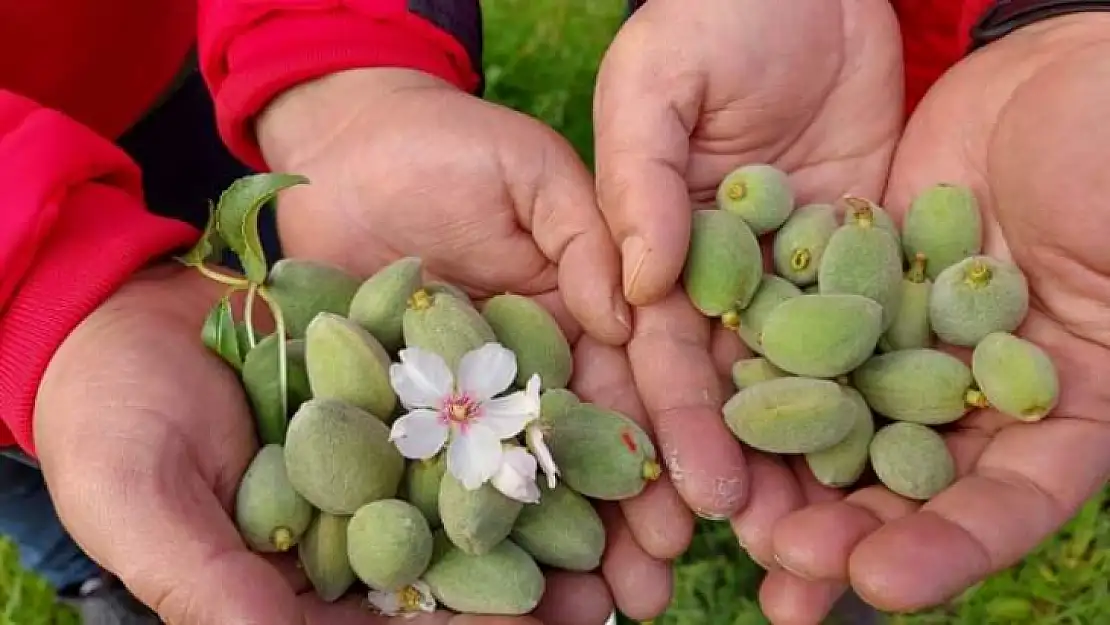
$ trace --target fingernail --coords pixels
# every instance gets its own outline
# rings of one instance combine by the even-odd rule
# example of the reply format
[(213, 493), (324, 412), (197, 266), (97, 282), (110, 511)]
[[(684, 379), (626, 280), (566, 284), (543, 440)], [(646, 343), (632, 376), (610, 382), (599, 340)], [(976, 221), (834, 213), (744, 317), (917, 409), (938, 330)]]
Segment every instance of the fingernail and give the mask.
[(753, 554), (744, 541), (738, 534), (737, 537), (737, 542), (740, 548), (748, 558), (766, 571), (769, 571), (773, 569)]
[(774, 555), (774, 560), (778, 567), (791, 574), (805, 581), (815, 581), (809, 576), (801, 573), (786, 565), (776, 552)]
[(700, 510), (694, 510), (695, 514), (700, 518), (709, 521), (715, 522), (719, 522), (724, 521), (729, 519), (728, 515), (707, 512)]
[(621, 293), (615, 293), (612, 302), (615, 319), (628, 331), (632, 332), (632, 325), (630, 317), (630, 313), (628, 305)]
[(627, 238), (621, 243), (621, 251), (623, 271), (623, 280), (625, 296), (630, 298), (630, 295), (636, 291), (636, 286), (647, 252), (646, 246), (642, 238), (634, 235)]

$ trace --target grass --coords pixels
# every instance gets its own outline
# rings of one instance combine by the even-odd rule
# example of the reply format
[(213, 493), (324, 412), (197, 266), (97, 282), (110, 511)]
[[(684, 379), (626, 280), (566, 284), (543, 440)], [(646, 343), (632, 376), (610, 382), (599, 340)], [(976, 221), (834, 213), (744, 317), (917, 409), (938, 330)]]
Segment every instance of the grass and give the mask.
[[(624, 0), (594, 0), (590, 2), (566, 2), (562, 0), (485, 0), (487, 97), (540, 118), (564, 135), (592, 167), (592, 88), (599, 58), (624, 17)], [(911, 616), (889, 616), (887, 625), (1092, 625), (1110, 620), (1110, 498), (1105, 491), (1088, 503), (1064, 529), (1041, 546), (1022, 563), (978, 585), (942, 608)], [(660, 625), (755, 625), (767, 622), (754, 599), (762, 571), (741, 553), (727, 525), (703, 523), (689, 552), (677, 564), (673, 606), (656, 622)], [(20, 569), (12, 544), (0, 540), (0, 625), (62, 625), (76, 622), (72, 613), (55, 605), (46, 582)]]

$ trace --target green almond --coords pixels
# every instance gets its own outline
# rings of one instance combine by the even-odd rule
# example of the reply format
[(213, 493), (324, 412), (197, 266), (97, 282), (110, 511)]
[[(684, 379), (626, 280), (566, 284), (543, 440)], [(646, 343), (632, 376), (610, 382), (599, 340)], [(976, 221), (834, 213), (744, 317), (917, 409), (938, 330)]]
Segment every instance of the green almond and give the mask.
[(305, 357), (308, 379), (314, 397), (342, 400), (367, 411), (387, 423), (391, 422), (398, 399), (391, 385), (389, 370), (391, 363), (390, 356), (373, 335), (349, 319), (330, 313), (320, 313), (308, 326), (305, 336)]
[(754, 296), (747, 307), (739, 312), (739, 324), (737, 331), (743, 342), (755, 353), (761, 353), (762, 349), (760, 339), (765, 321), (772, 311), (780, 304), (789, 299), (802, 295), (801, 290), (790, 281), (772, 274), (765, 274)]
[(333, 515), (323, 512), (319, 512), (298, 546), (298, 556), (300, 564), (317, 595), (326, 602), (334, 602), (344, 595), (357, 578), (348, 559), (348, 525), (351, 517)]
[(931, 425), (937, 425), (954, 422), (963, 416), (970, 408), (968, 401), (973, 382), (971, 370), (959, 359), (947, 353), (928, 348), (916, 348), (885, 353), (870, 359), (852, 373), (852, 383), (861, 393), (874, 411), (891, 419)]
[(490, 298), (483, 307), (481, 314), (492, 329), (498, 341), (515, 354), (517, 364), (516, 385), (523, 388), (533, 375), (538, 375), (543, 389), (565, 387), (571, 378), (573, 366), (573, 358), (569, 342), (555, 319), (547, 310), (530, 298), (514, 294), (502, 294)]
[(842, 386), (842, 391), (847, 395), (854, 422), (844, 439), (832, 446), (822, 450), (805, 454), (806, 463), (817, 481), (826, 486), (836, 488), (848, 487), (857, 482), (867, 467), (869, 459), (869, 447), (875, 431), (875, 424), (871, 410), (861, 395), (854, 389)]
[(522, 502), (509, 498), (487, 483), (474, 490), (470, 490), (448, 472), (441, 481), (439, 496), (439, 512), (445, 533), (456, 547), (469, 554), (480, 555), (488, 552), (508, 537), (517, 518), (524, 506)]
[(927, 426), (915, 423), (899, 422), (882, 427), (875, 435), (871, 443), (870, 451), (871, 465), (882, 484), (898, 495), (915, 500), (927, 500), (938, 494), (955, 481), (955, 462), (942, 437)]
[(758, 450), (771, 453), (790, 454), (811, 453), (829, 448), (843, 440), (856, 422), (856, 411), (838, 384), (830, 381), (803, 377), (788, 377), (768, 381), (743, 389), (726, 402), (722, 410), (725, 421), (732, 433), (742, 442)]
[(284, 552), (295, 546), (311, 523), (314, 511), (312, 507), (291, 485), (286, 471), (281, 445), (270, 444), (262, 447), (255, 455), (242, 477), (236, 493), (235, 518), (237, 527), (248, 546), (254, 551), (263, 553)]
[(285, 445), (285, 461), (290, 481), (299, 493), (317, 508), (336, 515), (350, 515), (367, 503), (393, 497), (398, 490), (404, 469), (404, 459), (389, 440), (390, 429), (375, 416), (343, 401), (331, 399), (312, 399), (303, 404), (290, 422)]
[(866, 361), (874, 351), (882, 329), (882, 307), (868, 297), (849, 294), (819, 294), (794, 297), (778, 305), (764, 321), (762, 337), (763, 356), (780, 369), (796, 375), (820, 378), (834, 378), (848, 373)]
[(929, 260), (925, 274), (933, 280), (946, 268), (968, 257), (980, 254), (982, 247), (982, 219), (978, 203), (973, 191), (966, 186), (946, 183), (940, 183), (925, 189), (914, 198), (904, 219), (902, 243), (906, 258), (913, 259), (920, 253)]
[(283, 316), (286, 330), (290, 338), (299, 339), (303, 338), (308, 325), (318, 313), (323, 312), (346, 315), (355, 294), (359, 287), (359, 281), (353, 276), (336, 266), (321, 262), (287, 258), (276, 262), (271, 269), (266, 284), (268, 295), (278, 304)]
[(413, 296), (403, 315), (403, 331), (405, 346), (425, 349), (440, 355), (452, 370), (456, 370), (459, 363), (465, 354), (497, 340), (495, 333), (488, 323), (473, 306), (450, 295), (442, 293), (434, 295), (419, 289)]
[(348, 554), (351, 566), (358, 578), (371, 588), (382, 591), (398, 591), (418, 581), (427, 569), (433, 557), (433, 535), (423, 515), (412, 504), (396, 499), (384, 499), (364, 505), (353, 515), (348, 526)]
[(658, 478), (660, 473), (655, 448), (647, 434), (640, 426), (623, 414), (588, 403), (580, 403), (570, 407), (549, 422), (548, 445), (565, 483), (574, 490), (590, 498), (615, 501), (630, 498), (639, 494), (649, 482)]
[(839, 226), (835, 207), (830, 204), (810, 204), (797, 209), (774, 236), (773, 249), (774, 266), (778, 275), (799, 286), (816, 284), (818, 268), (829, 240)]
[(795, 206), (794, 193), (786, 173), (769, 164), (749, 164), (737, 168), (728, 173), (717, 188), (716, 205), (721, 209), (737, 214), (745, 220), (756, 235), (761, 235), (779, 228), (789, 217)]
[(428, 584), (437, 600), (445, 607), (459, 613), (470, 614), (518, 616), (531, 613), (537, 606), (545, 591), (544, 575), (535, 561), (521, 547), (506, 539), (482, 555), (469, 554), (455, 547), (448, 547), (436, 557), (424, 576), (424, 581)]
[(746, 307), (758, 288), (763, 272), (762, 253), (755, 235), (742, 217), (730, 212), (721, 210), (698, 210), (693, 213), (690, 243), (683, 272), (683, 285), (693, 305), (705, 316), (716, 317)]
[(937, 277), (930, 295), (929, 308), (930, 323), (938, 338), (951, 345), (973, 347), (992, 332), (1012, 332), (1018, 328), (1026, 316), (1029, 306), (1029, 288), (1025, 276), (1015, 264), (985, 256), (972, 256), (947, 267)]
[(373, 335), (389, 353), (396, 353), (403, 345), (403, 334), (402, 319), (410, 298), (421, 287), (422, 261), (415, 257), (405, 257), (391, 263), (377, 272), (359, 286), (350, 303), (347, 316)]
[(541, 497), (538, 504), (524, 506), (513, 528), (510, 536), (513, 542), (530, 554), (538, 563), (566, 570), (584, 572), (593, 571), (599, 566), (606, 542), (605, 528), (600, 517), (588, 500), (562, 484), (558, 484), (553, 490), (541, 484)]
[(991, 406), (1003, 413), (1023, 421), (1037, 421), (1049, 415), (1059, 402), (1060, 384), (1055, 365), (1045, 351), (1033, 343), (1008, 333), (998, 332), (989, 334), (975, 347), (972, 357), (972, 370), (975, 381)]

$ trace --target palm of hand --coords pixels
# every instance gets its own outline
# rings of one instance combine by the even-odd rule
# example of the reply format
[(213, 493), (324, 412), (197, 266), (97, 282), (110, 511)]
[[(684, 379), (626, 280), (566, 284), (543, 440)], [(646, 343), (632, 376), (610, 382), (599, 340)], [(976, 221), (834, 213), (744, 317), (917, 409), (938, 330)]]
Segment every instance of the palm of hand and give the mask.
[[(90, 556), (125, 582), (133, 593), (168, 623), (271, 623), (275, 625), (384, 625), (389, 622), (444, 625), (453, 617), (444, 611), (409, 620), (377, 618), (357, 596), (329, 604), (316, 597), (292, 553), (264, 556), (248, 551), (231, 519), (238, 482), (256, 450), (252, 421), (236, 374), (202, 344), (199, 332), (206, 312), (221, 295), (221, 287), (188, 270), (160, 267), (133, 281), (85, 321), (56, 354), (44, 379), (36, 409), (36, 448), (62, 522)], [(610, 610), (610, 599), (600, 578), (579, 574), (550, 574), (544, 600), (536, 613), (552, 622), (601, 622)], [(453, 622), (498, 625), (536, 625), (532, 618), (474, 617)]]
[(1110, 359), (1110, 324), (1101, 313), (1110, 303), (1110, 257), (1104, 252), (1103, 215), (1097, 211), (1109, 191), (1098, 156), (1110, 138), (1098, 122), (1110, 101), (1099, 86), (1110, 74), (1105, 37), (1110, 21), (1093, 13), (1046, 22), (1011, 35), (957, 66), (937, 84), (916, 112), (900, 146), (892, 172), (886, 203), (896, 214), (904, 210), (915, 193), (934, 182), (949, 181), (970, 185), (978, 192), (985, 217), (984, 253), (1016, 261), (1030, 280), (1031, 312), (1018, 332), (1049, 352), (1058, 367), (1062, 388), (1060, 404), (1051, 416), (1037, 424), (1023, 424), (988, 409), (965, 420), (946, 439), (957, 460), (960, 481), (921, 507), (878, 487), (865, 488), (838, 502), (814, 505), (781, 519), (774, 529), (773, 548), (783, 565), (813, 581), (777, 569), (762, 589), (765, 609), (785, 622), (814, 622), (847, 580), (874, 605), (891, 610), (917, 609), (939, 603), (991, 573), (1012, 564), (1063, 523), (1110, 475), (1108, 408), (1110, 396), (1090, 369)]
[(673, 483), (691, 509), (705, 517), (730, 517), (744, 542), (758, 544), (769, 514), (796, 491), (778, 488), (781, 481), (794, 479), (788, 467), (764, 455), (742, 451), (720, 419), (728, 367), (742, 354), (735, 334), (699, 315), (675, 286), (685, 260), (689, 237), (691, 200), (709, 200), (722, 178), (739, 164), (769, 162), (790, 173), (800, 202), (831, 201), (847, 192), (876, 196), (883, 189), (901, 118), (900, 48), (897, 27), (888, 3), (880, 0), (807, 1), (784, 3), (714, 1), (692, 12), (683, 2), (659, 0), (645, 4), (620, 32), (602, 64), (595, 107), (599, 200), (623, 257), (625, 295), (636, 306), (635, 333), (627, 348), (632, 371), (626, 377), (635, 384), (655, 431)]
[[(328, 95), (315, 102), (329, 111), (301, 111), (296, 124), (323, 124), (312, 143), (273, 157), (275, 167), (306, 175), (312, 184), (285, 192), (278, 216), (286, 256), (332, 261), (360, 275), (368, 275), (402, 256), (420, 256), (428, 273), (466, 288), (472, 295), (483, 297), (508, 291), (534, 296), (559, 290), (573, 316), (597, 336), (613, 343), (626, 339), (628, 330), (617, 317), (628, 314), (616, 294), (616, 259), (594, 201), (592, 179), (568, 143), (556, 133), (531, 117), (479, 99), (417, 72), (369, 69), (367, 75), (330, 77), (318, 93)], [(366, 107), (337, 104), (362, 98), (374, 101)], [(365, 97), (368, 83), (377, 90)]]

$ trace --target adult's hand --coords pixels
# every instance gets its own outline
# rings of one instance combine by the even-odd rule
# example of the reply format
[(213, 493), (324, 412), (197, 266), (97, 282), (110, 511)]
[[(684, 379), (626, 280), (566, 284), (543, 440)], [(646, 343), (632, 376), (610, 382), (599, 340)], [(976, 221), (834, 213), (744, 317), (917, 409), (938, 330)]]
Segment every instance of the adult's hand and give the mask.
[(1062, 389), (1059, 407), (1046, 420), (1033, 424), (1020, 423), (989, 410), (965, 420), (946, 440), (957, 461), (959, 481), (921, 507), (877, 486), (859, 490), (842, 501), (811, 507), (783, 519), (774, 530), (773, 551), (794, 574), (779, 570), (770, 575), (762, 592), (765, 609), (776, 623), (815, 624), (827, 605), (828, 596), (848, 581), (865, 600), (886, 611), (916, 610), (941, 603), (989, 575), (1013, 564), (1064, 523), (1110, 475), (1110, 395), (1103, 382), (1110, 357), (1110, 256), (1105, 245), (1110, 189), (1104, 166), (1110, 134), (1103, 117), (1110, 108), (1110, 15), (1091, 12), (1060, 17), (1025, 27), (981, 49), (948, 72), (932, 89), (913, 116), (896, 156), (885, 204), (896, 213), (903, 212), (916, 192), (943, 180), (972, 186), (985, 212), (985, 253), (1017, 262), (1030, 281), (1032, 311), (1018, 333), (1047, 350), (1058, 367)]
[(676, 285), (686, 256), (691, 220), (691, 201), (709, 201), (722, 178), (739, 164), (769, 162), (789, 173), (800, 202), (831, 201), (846, 193), (876, 196), (882, 192), (901, 123), (902, 82), (900, 41), (895, 19), (886, 0), (706, 0), (693, 9), (683, 0), (650, 0), (622, 28), (602, 63), (595, 102), (595, 118), (599, 199), (602, 211), (620, 250), (625, 298), (636, 306), (634, 332), (628, 348), (633, 378), (653, 423), (671, 478), (692, 510), (711, 519), (737, 515), (732, 521), (744, 543), (755, 541), (756, 521), (784, 514), (781, 501), (802, 502), (789, 468), (760, 454), (744, 453), (721, 421), (720, 408), (725, 398), (718, 364), (727, 366), (737, 355), (737, 337), (701, 317)]
[[(630, 333), (630, 314), (620, 290), (617, 253), (597, 208), (592, 177), (565, 139), (535, 119), (478, 98), (424, 73), (399, 69), (366, 69), (340, 73), (295, 88), (269, 105), (256, 126), (263, 153), (272, 169), (307, 175), (312, 184), (283, 191), (278, 216), (285, 255), (331, 261), (363, 276), (402, 256), (421, 256), (430, 275), (462, 286), (477, 300), (506, 291), (533, 296), (555, 314), (578, 354), (580, 339), (599, 346), (624, 344)], [(673, 557), (685, 549), (690, 533), (682, 517), (688, 513), (668, 480), (659, 480), (645, 494), (606, 513), (611, 541), (603, 566), (617, 605), (626, 613), (652, 616), (669, 600), (670, 571), (658, 561)], [(617, 407), (620, 391), (603, 388), (590, 394), (590, 400)], [(598, 377), (579, 356), (575, 390), (586, 380)], [(622, 405), (634, 418), (643, 416)]]
[[(230, 517), (238, 481), (257, 448), (246, 403), (234, 372), (202, 345), (199, 332), (207, 311), (222, 294), (222, 288), (189, 270), (171, 267), (153, 269), (135, 279), (76, 328), (54, 357), (41, 386), (36, 406), (35, 437), (39, 459), (63, 523), (83, 548), (168, 623), (195, 625), (254, 623), (273, 625), (385, 625), (391, 621), (371, 615), (356, 598), (330, 605), (316, 598), (290, 556), (269, 558), (247, 551)], [(549, 578), (547, 595), (536, 616), (548, 623), (602, 623), (611, 606), (604, 583), (595, 576), (562, 574)], [(441, 613), (399, 623), (539, 625), (533, 618), (456, 617)]]

